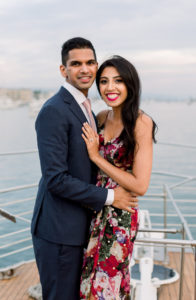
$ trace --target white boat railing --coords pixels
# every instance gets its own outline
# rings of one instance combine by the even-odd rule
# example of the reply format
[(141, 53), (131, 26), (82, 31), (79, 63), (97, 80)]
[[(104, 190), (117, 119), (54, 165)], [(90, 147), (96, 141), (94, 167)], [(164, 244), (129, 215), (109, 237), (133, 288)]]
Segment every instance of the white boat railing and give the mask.
[(39, 186), (38, 185), (37, 183), (33, 183), (33, 184), (24, 185), (11, 187), (9, 188), (4, 189), (0, 189), (0, 194), (11, 192), (20, 190), (27, 189), (35, 187)]
[(189, 145), (185, 144), (175, 143), (162, 142), (158, 142), (157, 144), (169, 146), (176, 147), (189, 148), (196, 149), (196, 146), (194, 145)]
[[(16, 151), (4, 152), (0, 153), (0, 156), (19, 155), (24, 154), (29, 154), (38, 152), (38, 150), (36, 149), (28, 149), (30, 150)], [(157, 142), (158, 145), (168, 146), (181, 148), (185, 148), (196, 149), (196, 145), (191, 145), (176, 143), (161, 142)]]
[[(142, 203), (147, 200), (153, 202), (163, 202), (163, 213), (150, 213), (150, 216), (158, 217), (163, 217), (163, 223), (152, 223), (153, 227), (152, 229), (140, 228), (140, 232), (159, 232), (164, 234), (164, 239), (146, 238), (142, 238), (136, 239), (136, 245), (144, 245), (149, 246), (156, 245), (165, 248), (165, 260), (167, 256), (167, 247), (179, 247), (181, 251), (180, 278), (179, 293), (179, 300), (182, 299), (183, 278), (184, 262), (185, 248), (189, 248), (193, 250), (195, 262), (195, 275), (196, 273), (196, 241), (193, 237), (190, 228), (196, 227), (196, 224), (188, 224), (186, 218), (192, 217), (196, 217), (196, 214), (192, 213), (182, 213), (178, 205), (178, 203), (185, 201), (188, 203), (195, 203), (196, 201), (192, 199), (176, 199), (173, 194), (173, 191), (178, 189), (189, 190), (196, 191), (196, 186), (188, 186), (186, 185), (196, 180), (196, 176), (189, 176), (182, 174), (178, 174), (170, 172), (165, 172), (157, 170), (152, 172), (153, 175), (158, 176), (170, 177), (178, 179), (180, 180), (176, 183), (159, 185), (154, 184), (150, 186), (151, 190), (156, 189), (160, 189), (161, 186), (163, 191), (156, 193), (150, 192), (139, 199)], [(6, 251), (2, 254), (0, 254), (0, 259), (13, 255), (17, 253), (24, 252), (33, 247), (32, 244), (8, 252), (6, 249), (11, 246), (18, 246), (24, 242), (30, 242), (32, 237), (17, 238), (17, 235), (24, 232), (30, 233), (30, 229), (29, 226), (23, 228), (23, 229), (0, 235), (0, 241), (12, 237), (17, 239), (12, 242), (9, 242), (1, 244), (0, 249)], [(23, 217), (26, 215), (32, 215), (32, 210), (24, 211), (17, 214), (12, 214), (8, 211), (4, 209), (13, 205), (27, 202), (31, 202), (35, 200), (35, 197), (29, 197), (25, 199), (14, 200), (0, 204), (0, 215), (14, 222), (18, 220), (24, 221), (25, 225), (31, 223), (30, 218)], [(23, 185), (10, 187), (0, 190), (0, 195), (2, 194), (33, 188), (37, 188), (37, 183)], [(33, 150), (23, 151), (4, 153), (0, 153), (0, 156), (28, 154), (38, 152), (34, 148)], [(196, 146), (190, 145), (159, 143), (163, 145), (183, 147), (196, 149)], [(173, 239), (167, 238), (167, 234), (175, 234), (180, 233), (183, 239)], [(181, 222), (173, 224), (167, 220), (171, 217), (178, 217)], [(168, 204), (171, 203), (175, 211), (176, 212), (168, 214)], [(194, 299), (196, 300), (196, 278), (195, 281), (195, 286)], [(0, 222), (4, 222), (5, 219), (1, 218)], [(158, 226), (162, 225), (162, 228), (155, 228)], [(176, 228), (167, 228), (172, 226), (176, 226)]]
[(30, 154), (38, 152), (38, 150), (36, 149), (32, 149), (30, 150), (19, 151), (11, 152), (4, 152), (0, 153), (0, 156), (6, 156), (17, 155), (26, 154)]

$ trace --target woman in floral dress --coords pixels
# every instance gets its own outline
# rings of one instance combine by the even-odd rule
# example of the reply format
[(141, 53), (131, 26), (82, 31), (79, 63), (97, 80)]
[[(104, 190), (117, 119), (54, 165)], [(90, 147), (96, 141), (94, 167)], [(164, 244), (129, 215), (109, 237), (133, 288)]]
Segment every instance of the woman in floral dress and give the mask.
[[(97, 86), (101, 96), (108, 106), (113, 109), (100, 112), (97, 117), (99, 124), (99, 134), (95, 133), (89, 125), (85, 123), (83, 129), (83, 138), (86, 144), (90, 159), (98, 166), (99, 170), (97, 178), (97, 186), (113, 189), (118, 185), (137, 195), (143, 195), (146, 191), (149, 184), (152, 165), (152, 146), (154, 137), (155, 125), (151, 118), (139, 110), (140, 86), (139, 78), (135, 67), (125, 59), (119, 56), (115, 56), (103, 63), (98, 71), (96, 80)], [(138, 227), (138, 212), (136, 208), (132, 214), (127, 211), (121, 210), (112, 206), (106, 205), (99, 213), (94, 216), (91, 224), (89, 241), (87, 249), (84, 255), (83, 269), (81, 278), (80, 299), (93, 300), (97, 299), (102, 300), (121, 300), (130, 299), (130, 271), (129, 269), (133, 246)]]

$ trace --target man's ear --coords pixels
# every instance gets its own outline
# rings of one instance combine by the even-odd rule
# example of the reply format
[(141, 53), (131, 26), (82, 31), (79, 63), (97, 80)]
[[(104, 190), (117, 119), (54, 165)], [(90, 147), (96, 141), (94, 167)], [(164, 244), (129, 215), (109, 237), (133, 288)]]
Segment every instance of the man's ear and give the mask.
[(66, 67), (65, 66), (61, 64), (60, 66), (60, 70), (61, 74), (64, 78), (68, 78), (67, 77)]

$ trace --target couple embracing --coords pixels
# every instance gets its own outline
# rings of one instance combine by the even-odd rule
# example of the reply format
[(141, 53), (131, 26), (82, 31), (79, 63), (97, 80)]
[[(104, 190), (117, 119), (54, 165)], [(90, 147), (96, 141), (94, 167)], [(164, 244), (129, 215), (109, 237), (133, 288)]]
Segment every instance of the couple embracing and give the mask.
[[(32, 222), (32, 233), (34, 249), (42, 287), (43, 300), (65, 300), (94, 299), (111, 300), (130, 299), (130, 283), (129, 266), (138, 225), (138, 200), (136, 196), (145, 194), (149, 184), (152, 165), (152, 153), (155, 125), (151, 118), (139, 109), (140, 87), (140, 81), (135, 67), (127, 60), (119, 56), (115, 56), (107, 60), (98, 68), (95, 50), (91, 42), (82, 38), (74, 38), (65, 42), (62, 47), (62, 62), (60, 69), (65, 81), (59, 92), (44, 104), (36, 120), (36, 130), (42, 176), (40, 182)], [(91, 110), (88, 91), (95, 79), (98, 90), (103, 100), (108, 105), (109, 109), (101, 112), (95, 117)]]

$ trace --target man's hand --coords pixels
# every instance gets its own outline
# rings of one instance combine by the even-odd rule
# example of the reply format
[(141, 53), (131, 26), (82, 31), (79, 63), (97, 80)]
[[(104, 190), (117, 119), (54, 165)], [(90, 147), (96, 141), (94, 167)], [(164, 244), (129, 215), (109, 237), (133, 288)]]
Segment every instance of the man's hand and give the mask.
[(118, 187), (114, 189), (114, 201), (112, 205), (113, 206), (120, 209), (125, 210), (131, 213), (135, 213), (135, 211), (133, 208), (138, 206), (138, 200), (136, 197), (136, 195), (131, 193), (127, 191), (123, 188), (122, 187)]

